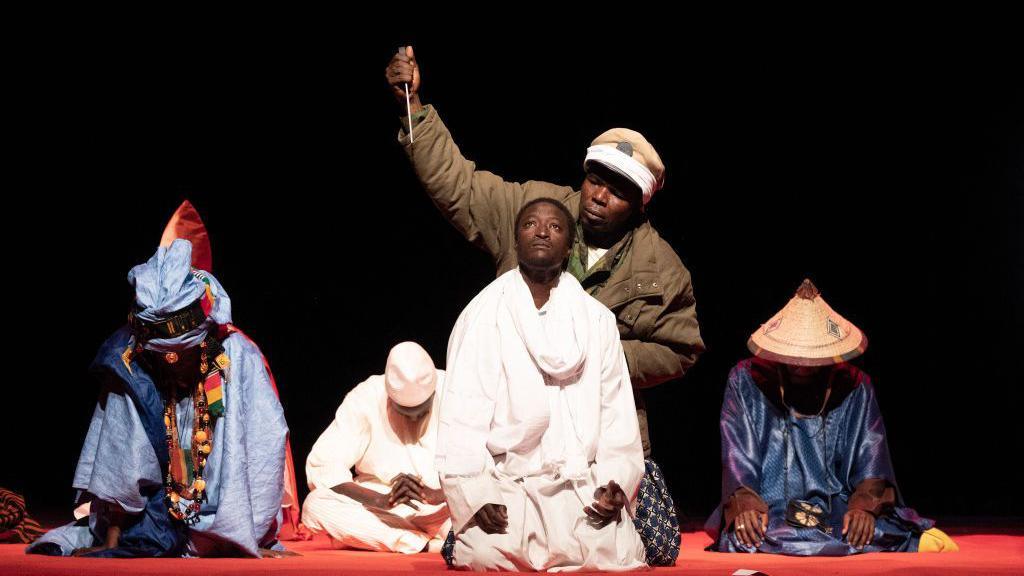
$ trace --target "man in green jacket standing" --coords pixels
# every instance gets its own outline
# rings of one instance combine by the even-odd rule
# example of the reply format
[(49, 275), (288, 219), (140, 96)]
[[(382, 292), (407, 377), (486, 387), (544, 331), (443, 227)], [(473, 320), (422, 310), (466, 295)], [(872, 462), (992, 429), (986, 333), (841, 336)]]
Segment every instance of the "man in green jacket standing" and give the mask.
[[(577, 219), (578, 234), (568, 268), (588, 292), (615, 313), (634, 389), (641, 390), (683, 376), (704, 349), (697, 320), (690, 274), (670, 245), (648, 223), (644, 209), (648, 200), (664, 181), (664, 167), (653, 147), (639, 133), (621, 128), (610, 130), (598, 137), (590, 148), (585, 163), (586, 175), (579, 191), (545, 182), (511, 183), (492, 173), (477, 169), (475, 163), (463, 157), (434, 107), (421, 104), (418, 94), (420, 75), (410, 46), (405, 53), (394, 56), (385, 74), (404, 111), (405, 103), (404, 83), (409, 85), (414, 144), (410, 144), (407, 118), (400, 139), (424, 188), (441, 211), (467, 239), (493, 256), (499, 275), (517, 266), (514, 247), (514, 217), (522, 205), (536, 197), (551, 197), (563, 202)], [(645, 455), (650, 453), (649, 443), (644, 429)]]
[(524, 203), (539, 197), (551, 197), (564, 203), (576, 219), (577, 233), (568, 268), (587, 292), (615, 313), (636, 400), (645, 457), (651, 455), (646, 413), (639, 391), (683, 376), (704, 350), (697, 319), (690, 274), (670, 245), (648, 223), (645, 206), (664, 181), (664, 166), (651, 144), (639, 132), (618, 128), (607, 131), (593, 141), (584, 160), (585, 177), (580, 190), (544, 182), (511, 183), (492, 173), (477, 169), (475, 163), (463, 157), (434, 107), (422, 105), (418, 94), (421, 78), (412, 47), (406, 47), (405, 52), (393, 56), (384, 75), (405, 112), (407, 86), (411, 118), (404, 118), (399, 138), (423, 187), (441, 212), (469, 241), (491, 254), (499, 275), (516, 266), (514, 218)]

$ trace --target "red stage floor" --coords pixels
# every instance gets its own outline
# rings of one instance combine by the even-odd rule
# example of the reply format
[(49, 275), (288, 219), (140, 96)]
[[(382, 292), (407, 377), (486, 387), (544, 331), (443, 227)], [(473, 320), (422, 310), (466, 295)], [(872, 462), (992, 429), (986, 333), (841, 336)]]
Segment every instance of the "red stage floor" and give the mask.
[[(864, 574), (987, 574), (1024, 574), (1024, 535), (1004, 535), (984, 534), (984, 529), (971, 528), (973, 533), (954, 533), (961, 552), (942, 554), (869, 554), (846, 558), (797, 558), (762, 555), (735, 555), (704, 552), (702, 548), (711, 541), (702, 533), (683, 534), (683, 549), (675, 567), (655, 569), (657, 574), (683, 574), (728, 576), (740, 568), (761, 570), (770, 576), (821, 574), (849, 575)], [(316, 541), (291, 544), (290, 548), (300, 553), (301, 557), (271, 560), (245, 559), (104, 560), (72, 558), (55, 558), (24, 555), (22, 545), (0, 545), (0, 575), (99, 575), (118, 574), (179, 576), (184, 575), (211, 576), (218, 574), (263, 574), (270, 575), (297, 574), (342, 576), (352, 574), (441, 574), (449, 572), (438, 554), (401, 555), (372, 553), (330, 549), (325, 540)]]

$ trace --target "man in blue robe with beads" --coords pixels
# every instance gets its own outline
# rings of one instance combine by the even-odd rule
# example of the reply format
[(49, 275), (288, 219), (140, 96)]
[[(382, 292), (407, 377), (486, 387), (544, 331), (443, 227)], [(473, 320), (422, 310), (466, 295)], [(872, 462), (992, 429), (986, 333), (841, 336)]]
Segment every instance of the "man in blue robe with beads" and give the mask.
[(192, 268), (192, 244), (180, 239), (159, 250), (149, 261), (132, 269), (127, 278), (136, 290), (128, 325), (117, 331), (102, 345), (90, 369), (102, 386), (73, 480), (80, 502), (90, 502), (88, 517), (49, 532), (26, 549), (29, 553), (99, 557), (169, 557), (192, 556), (276, 557), (285, 552), (276, 539), (280, 524), (287, 425), (258, 346), (231, 325), (231, 304), (226, 291), (210, 273)]
[(787, 306), (754, 332), (747, 345), (756, 357), (741, 362), (730, 372), (721, 412), (722, 474), (722, 501), (704, 527), (714, 541), (708, 549), (724, 552), (759, 552), (803, 556), (838, 556), (877, 551), (897, 552), (956, 551), (958, 546), (930, 521), (904, 505), (891, 464), (883, 421), (869, 375), (846, 362), (864, 352), (868, 341), (859, 329), (828, 306), (810, 280), (805, 280)]

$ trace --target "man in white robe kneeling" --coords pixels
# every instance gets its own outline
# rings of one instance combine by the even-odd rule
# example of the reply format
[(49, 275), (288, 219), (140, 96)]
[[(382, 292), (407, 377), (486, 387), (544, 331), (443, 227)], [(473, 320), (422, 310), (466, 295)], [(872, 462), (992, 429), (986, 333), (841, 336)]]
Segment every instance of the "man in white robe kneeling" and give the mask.
[(575, 232), (572, 215), (558, 201), (542, 198), (523, 206), (514, 222), (519, 267), (500, 276), (479, 294), (462, 313), (449, 340), (446, 387), (441, 405), (436, 462), (452, 518), (454, 536), (443, 552), (449, 564), (461, 569), (539, 571), (644, 569), (644, 547), (632, 521), (639, 484), (644, 473), (643, 452), (626, 361), (612, 312), (585, 292), (572, 275), (563, 272)]
[(387, 552), (414, 553), (439, 550), (450, 528), (448, 512), (434, 465), (438, 404), (445, 373), (436, 369), (428, 354), (416, 343), (404, 342), (391, 349), (384, 375), (374, 375), (350, 391), (337, 411), (335, 419), (316, 442), (307, 460), (306, 471), (310, 492), (303, 505), (302, 522), (315, 533), (326, 533), (340, 547)]

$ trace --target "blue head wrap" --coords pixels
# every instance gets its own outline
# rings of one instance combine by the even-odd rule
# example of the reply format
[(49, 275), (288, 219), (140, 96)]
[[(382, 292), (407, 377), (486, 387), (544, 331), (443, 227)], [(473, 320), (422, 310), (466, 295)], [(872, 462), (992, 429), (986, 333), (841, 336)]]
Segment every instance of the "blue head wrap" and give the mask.
[(196, 346), (205, 339), (210, 329), (231, 322), (231, 311), (230, 298), (218, 281), (208, 272), (191, 268), (192, 244), (186, 240), (177, 238), (170, 246), (158, 248), (156, 254), (145, 263), (134, 267), (128, 274), (128, 280), (135, 288), (136, 317), (145, 322), (157, 322), (165, 320), (202, 297), (212, 300), (206, 320), (199, 326), (186, 333), (170, 338), (152, 338), (142, 343), (144, 348), (159, 352), (175, 352)]

